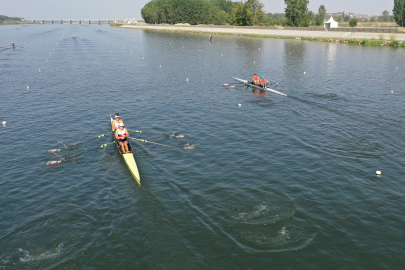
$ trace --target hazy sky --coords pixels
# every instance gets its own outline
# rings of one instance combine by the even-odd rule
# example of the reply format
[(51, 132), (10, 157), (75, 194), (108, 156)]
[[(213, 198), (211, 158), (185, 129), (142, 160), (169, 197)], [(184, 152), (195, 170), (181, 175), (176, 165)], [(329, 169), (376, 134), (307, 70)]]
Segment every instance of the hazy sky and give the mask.
[[(119, 19), (132, 18), (141, 19), (140, 9), (150, 0), (71, 0), (67, 1), (53, 0), (0, 0), (0, 15), (16, 17), (21, 17), (27, 19)], [(393, 4), (394, 0), (309, 0), (309, 10), (316, 12), (322, 3), (326, 8), (328, 12), (337, 12), (341, 11), (372, 15), (381, 15), (382, 11), (387, 10), (392, 14)], [(260, 0), (264, 3), (266, 12), (279, 13), (284, 12), (284, 0)]]

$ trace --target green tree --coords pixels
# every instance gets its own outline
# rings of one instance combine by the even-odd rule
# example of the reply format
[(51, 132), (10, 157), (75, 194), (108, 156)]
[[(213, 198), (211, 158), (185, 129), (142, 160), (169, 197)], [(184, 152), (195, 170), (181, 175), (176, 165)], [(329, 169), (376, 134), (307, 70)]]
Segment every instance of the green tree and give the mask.
[(233, 7), (235, 3), (230, 0), (211, 0), (211, 3), (212, 1), (214, 5), (218, 6), (220, 10), (224, 10), (228, 15), (231, 14), (232, 10)]
[(343, 10), (341, 17), (341, 21), (344, 21), (345, 16), (345, 12)]
[(309, 10), (308, 15), (310, 19), (310, 23), (309, 23), (310, 25), (315, 24), (316, 19), (316, 15), (311, 11), (310, 12)]
[(264, 17), (264, 13), (263, 10), (264, 4), (262, 3), (258, 0), (247, 0), (247, 2), (245, 3), (247, 11), (248, 14), (250, 18), (248, 19), (254, 24), (252, 25), (256, 25), (262, 22)]
[(390, 20), (390, 18), (389, 11), (385, 10), (382, 12), (383, 21), (385, 22), (389, 22)]
[(310, 21), (310, 17), (308, 9), (308, 5), (309, 1), (307, 0), (284, 0), (285, 4), (287, 5), (285, 9), (285, 13), (286, 19), (285, 24), (288, 26), (302, 27), (306, 27), (309, 26)]
[(353, 18), (349, 20), (349, 26), (352, 27), (356, 27), (358, 23), (358, 22), (357, 18)]
[(318, 15), (317, 13), (315, 24), (318, 26), (323, 25), (324, 19), (326, 13), (326, 9), (324, 5), (321, 5), (318, 10)]
[(230, 16), (230, 24), (238, 26), (247, 26), (253, 24), (249, 21), (249, 17), (247, 8), (245, 4), (241, 2), (240, 2), (236, 4), (235, 5)]
[(229, 20), (229, 16), (226, 12), (225, 10), (221, 10), (217, 12), (214, 17), (214, 24), (217, 25), (225, 25)]
[(395, 21), (399, 26), (404, 27), (405, 15), (405, 0), (394, 0), (393, 16)]

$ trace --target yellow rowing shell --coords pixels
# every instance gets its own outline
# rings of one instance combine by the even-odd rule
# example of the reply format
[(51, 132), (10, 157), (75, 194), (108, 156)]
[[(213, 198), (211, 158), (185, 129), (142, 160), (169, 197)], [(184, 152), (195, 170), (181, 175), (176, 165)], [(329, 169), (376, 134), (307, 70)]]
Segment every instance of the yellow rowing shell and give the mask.
[[(140, 186), (141, 185), (139, 172), (134, 158), (132, 146), (131, 146), (128, 141), (128, 145), (129, 153), (123, 153), (119, 144), (115, 137), (114, 132), (113, 134), (113, 138), (116, 143), (119, 153), (121, 154), (131, 173)], [(111, 125), (114, 120), (111, 117)], [(113, 128), (112, 131), (114, 131)]]

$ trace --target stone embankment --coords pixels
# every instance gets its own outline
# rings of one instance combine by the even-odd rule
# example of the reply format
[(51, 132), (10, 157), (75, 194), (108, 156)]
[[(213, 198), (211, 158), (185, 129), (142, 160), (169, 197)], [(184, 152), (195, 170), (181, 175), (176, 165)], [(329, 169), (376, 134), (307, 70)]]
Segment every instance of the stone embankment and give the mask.
[[(393, 30), (381, 28), (372, 28), (377, 29), (381, 32), (371, 32), (371, 30), (366, 28), (338, 28), (335, 30), (324, 30), (324, 28), (318, 27), (311, 27), (303, 29), (299, 28), (285, 27), (270, 27), (252, 26), (248, 27), (199, 25), (195, 26), (191, 25), (159, 25), (143, 24), (141, 25), (122, 25), (121, 28), (146, 29), (154, 30), (177, 31), (204, 32), (212, 34), (232, 34), (241, 35), (262, 36), (281, 37), (290, 38), (313, 39), (318, 38), (327, 40), (330, 39), (338, 40), (347, 39), (357, 39), (361, 40), (365, 39), (386, 40), (395, 40), (400, 42), (405, 41), (405, 34), (395, 29)], [(365, 29), (366, 32), (360, 32), (359, 29)]]

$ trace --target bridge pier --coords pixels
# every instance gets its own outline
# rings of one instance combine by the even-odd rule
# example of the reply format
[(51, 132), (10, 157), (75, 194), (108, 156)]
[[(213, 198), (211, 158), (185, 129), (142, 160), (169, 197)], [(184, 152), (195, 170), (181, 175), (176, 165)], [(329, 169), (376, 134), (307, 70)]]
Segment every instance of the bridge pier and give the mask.
[(79, 20), (79, 24), (81, 24), (81, 20)]
[(99, 19), (98, 21), (98, 25), (101, 25), (101, 23)]
[(41, 24), (44, 24), (44, 20), (41, 20)]
[(60, 20), (60, 24), (63, 24), (63, 22), (64, 21)]
[(91, 22), (89, 19), (89, 24), (90, 26)]
[(70, 19), (69, 24), (72, 24), (72, 20), (71, 21)]

